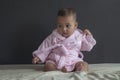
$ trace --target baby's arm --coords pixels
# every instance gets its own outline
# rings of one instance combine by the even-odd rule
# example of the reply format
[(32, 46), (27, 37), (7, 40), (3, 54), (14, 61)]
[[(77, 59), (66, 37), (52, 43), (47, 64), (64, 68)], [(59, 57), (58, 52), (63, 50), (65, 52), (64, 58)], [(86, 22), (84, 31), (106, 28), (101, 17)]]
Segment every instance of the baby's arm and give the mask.
[(50, 52), (50, 51), (46, 49), (49, 48), (51, 45), (51, 35), (47, 37), (42, 43), (39, 47), (38, 49), (33, 52), (33, 58), (32, 62), (34, 63), (41, 62), (39, 63), (44, 63), (46, 59)]
[(91, 32), (87, 29), (85, 29), (83, 33), (83, 37), (82, 42), (81, 51), (89, 51), (93, 48), (96, 43), (96, 41), (93, 37)]

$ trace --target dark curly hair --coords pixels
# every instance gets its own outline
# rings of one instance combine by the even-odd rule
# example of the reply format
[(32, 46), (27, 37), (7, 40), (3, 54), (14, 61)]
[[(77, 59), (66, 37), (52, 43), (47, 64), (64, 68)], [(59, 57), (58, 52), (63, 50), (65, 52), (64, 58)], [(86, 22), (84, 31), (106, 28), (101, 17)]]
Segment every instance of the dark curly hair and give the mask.
[(70, 15), (74, 16), (74, 17), (76, 21), (76, 11), (72, 8), (63, 8), (58, 11), (57, 16), (64, 16), (62, 17), (67, 16), (72, 16)]

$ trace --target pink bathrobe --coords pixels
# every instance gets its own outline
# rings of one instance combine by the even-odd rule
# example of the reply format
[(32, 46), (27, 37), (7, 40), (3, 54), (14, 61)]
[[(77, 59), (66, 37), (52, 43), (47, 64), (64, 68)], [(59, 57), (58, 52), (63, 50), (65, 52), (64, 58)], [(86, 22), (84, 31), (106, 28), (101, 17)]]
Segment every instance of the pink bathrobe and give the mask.
[(80, 30), (81, 29), (76, 29), (72, 35), (67, 38), (64, 37), (60, 35), (57, 31), (58, 30), (54, 30), (51, 35), (48, 36), (42, 43), (37, 50), (33, 52), (33, 56), (35, 56), (39, 57), (43, 64), (45, 61), (46, 65), (48, 63), (52, 63), (56, 65), (58, 69), (62, 69), (64, 66), (67, 70), (68, 71), (72, 71), (74, 68), (76, 63), (80, 61), (83, 61), (83, 53), (82, 55), (81, 51), (90, 51), (96, 43), (95, 39), (91, 35), (87, 35)]

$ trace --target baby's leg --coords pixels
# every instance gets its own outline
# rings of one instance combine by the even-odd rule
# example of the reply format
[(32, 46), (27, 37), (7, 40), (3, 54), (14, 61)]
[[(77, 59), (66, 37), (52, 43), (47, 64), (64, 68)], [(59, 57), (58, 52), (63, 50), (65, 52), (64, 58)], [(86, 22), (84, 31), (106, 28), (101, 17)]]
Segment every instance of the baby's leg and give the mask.
[(53, 71), (57, 70), (57, 69), (56, 65), (51, 63), (47, 63), (46, 65), (45, 63), (44, 70), (45, 71)]
[(84, 61), (81, 61), (75, 64), (75, 71), (88, 71), (88, 63)]

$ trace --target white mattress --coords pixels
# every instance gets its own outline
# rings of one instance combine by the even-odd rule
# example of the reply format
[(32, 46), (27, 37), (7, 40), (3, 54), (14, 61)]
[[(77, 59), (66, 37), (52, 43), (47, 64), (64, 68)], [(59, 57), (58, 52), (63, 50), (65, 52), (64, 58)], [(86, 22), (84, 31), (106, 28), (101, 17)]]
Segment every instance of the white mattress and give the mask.
[(120, 64), (116, 63), (118, 64), (112, 63), (106, 63), (102, 64), (89, 64), (89, 71), (87, 73), (83, 72), (74, 72), (64, 73), (60, 71), (56, 71), (44, 72), (42, 71), (43, 65), (35, 65), (29, 64), (31, 65), (26, 64), (22, 65), (0, 65), (0, 80), (120, 80)]

